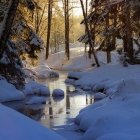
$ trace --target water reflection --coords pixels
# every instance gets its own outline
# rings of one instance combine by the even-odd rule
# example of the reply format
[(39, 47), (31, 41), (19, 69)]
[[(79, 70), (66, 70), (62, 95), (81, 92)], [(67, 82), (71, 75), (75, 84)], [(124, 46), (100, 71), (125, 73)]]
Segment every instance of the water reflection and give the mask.
[(65, 94), (65, 96), (63, 97), (57, 98), (50, 96), (52, 97), (48, 97), (49, 102), (45, 105), (39, 105), (41, 106), (35, 105), (27, 105), (23, 107), (19, 111), (32, 118), (39, 121), (40, 122), (44, 125), (51, 128), (55, 126), (71, 123), (71, 118), (75, 118), (81, 109), (93, 103), (94, 101), (92, 94), (89, 94), (80, 90), (75, 90), (75, 88), (73, 86), (64, 84), (64, 80), (66, 79), (66, 73), (61, 73), (59, 79), (55, 79), (47, 81), (43, 80), (38, 82), (48, 85), (51, 92), (55, 89), (58, 88), (64, 90)]
[(51, 92), (55, 89), (58, 88), (64, 90), (65, 94), (65, 96), (60, 98), (50, 97), (49, 102), (47, 105), (46, 104), (42, 110), (43, 112), (43, 116), (41, 116), (39, 121), (44, 125), (48, 127), (50, 127), (59, 126), (59, 125), (71, 123), (70, 119), (76, 117), (80, 110), (88, 105), (92, 104), (94, 101), (92, 95), (93, 94), (88, 94), (84, 92), (79, 90), (75, 90), (75, 89), (73, 86), (64, 84), (64, 80), (65, 80), (67, 75), (65, 73), (61, 73), (59, 79), (55, 79), (47, 81), (40, 81), (41, 83), (46, 84), (48, 85)]
[(49, 118), (53, 118), (53, 110), (52, 103), (52, 99), (50, 97), (49, 106)]
[(67, 93), (66, 98), (66, 114), (70, 114), (70, 97)]
[[(94, 99), (91, 93), (91, 95), (89, 94), (88, 96), (86, 93), (86, 105), (89, 105), (94, 103)], [(90, 96), (90, 97), (89, 98), (89, 96)]]

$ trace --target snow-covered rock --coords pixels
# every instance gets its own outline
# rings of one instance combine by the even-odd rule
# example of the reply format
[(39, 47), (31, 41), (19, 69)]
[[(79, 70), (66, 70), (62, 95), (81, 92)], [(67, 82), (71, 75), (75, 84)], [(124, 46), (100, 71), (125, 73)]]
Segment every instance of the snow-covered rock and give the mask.
[(25, 94), (26, 95), (33, 95), (31, 94), (39, 95), (42, 96), (40, 95), (45, 96), (49, 96), (50, 95), (50, 91), (48, 87), (39, 83), (38, 83), (34, 81), (29, 81), (31, 82), (26, 83), (25, 88), (23, 91)]
[(115, 80), (117, 81), (111, 80), (104, 80), (96, 84), (95, 83), (95, 87), (94, 85), (92, 89), (94, 91), (98, 91), (103, 90), (104, 93), (109, 96), (110, 95), (111, 95), (117, 92), (124, 86), (125, 86), (124, 81), (123, 79), (119, 80)]
[(28, 82), (32, 80), (32, 81), (36, 79), (37, 77), (37, 73), (36, 72), (31, 70), (31, 69), (24, 68), (24, 70), (26, 77), (26, 81)]
[(73, 79), (66, 79), (65, 82), (67, 84), (74, 84), (75, 80)]
[(58, 73), (55, 71), (50, 71), (50, 75), (49, 78), (58, 78), (59, 77), (59, 73)]
[(80, 72), (69, 72), (68, 74), (68, 78), (70, 79), (79, 80), (77, 79), (81, 78), (81, 75), (84, 73)]
[(60, 75), (56, 72), (50, 69), (47, 64), (44, 64), (40, 65), (36, 67), (32, 68), (32, 72), (33, 70), (36, 74), (36, 76), (40, 79), (54, 78), (58, 78), (59, 76)]
[(99, 100), (105, 98), (106, 96), (106, 95), (100, 92), (94, 94), (94, 98), (95, 100)]
[(0, 82), (0, 102), (12, 101), (19, 100), (23, 100), (25, 97), (25, 95), (20, 91), (15, 88), (15, 86), (9, 83), (4, 79), (1, 79)]
[(64, 96), (64, 91), (60, 89), (56, 89), (54, 90), (53, 91), (52, 96), (55, 97)]
[(50, 130), (45, 127), (44, 127), (37, 122), (36, 122), (29, 118), (11, 109), (0, 104), (0, 140), (66, 140), (63, 137)]
[(42, 97), (35, 96), (31, 97), (25, 104), (27, 105), (38, 104), (46, 104), (46, 97)]
[(87, 86), (83, 86), (82, 89), (85, 91), (90, 91), (92, 88), (90, 86), (86, 85)]

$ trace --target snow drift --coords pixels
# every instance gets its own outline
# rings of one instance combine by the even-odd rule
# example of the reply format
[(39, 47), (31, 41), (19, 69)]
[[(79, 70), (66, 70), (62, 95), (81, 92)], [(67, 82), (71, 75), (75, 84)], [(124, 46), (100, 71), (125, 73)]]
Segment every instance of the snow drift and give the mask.
[(80, 111), (79, 115), (76, 117), (75, 121), (79, 126), (79, 128), (85, 132), (81, 140), (94, 140), (92, 139), (101, 140), (125, 140), (123, 139), (132, 140), (139, 140), (140, 138), (140, 120), (139, 122), (140, 114), (139, 108), (140, 104), (140, 70), (139, 72), (140, 67), (139, 65), (129, 66), (126, 68), (119, 65), (107, 65), (93, 71), (82, 74), (80, 74), (79, 79), (74, 83), (79, 86), (82, 87), (86, 85), (91, 87), (93, 92), (97, 92), (101, 89), (103, 89), (103, 93), (107, 96), (103, 99), (94, 103), (94, 104), (87, 107)]
[(42, 126), (38, 123), (23, 115), (9, 108), (2, 105), (0, 105), (0, 131), (0, 139), (3, 140), (65, 140), (61, 136), (50, 130)]
[(15, 88), (15, 86), (9, 83), (4, 79), (1, 79), (0, 82), (0, 102), (14, 101), (19, 100), (23, 100), (25, 97), (25, 95), (20, 91)]

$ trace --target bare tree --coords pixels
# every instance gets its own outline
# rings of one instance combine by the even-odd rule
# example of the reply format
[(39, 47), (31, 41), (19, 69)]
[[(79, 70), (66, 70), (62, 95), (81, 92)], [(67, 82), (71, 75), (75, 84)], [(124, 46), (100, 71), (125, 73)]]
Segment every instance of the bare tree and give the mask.
[(125, 3), (125, 8), (124, 12), (125, 18), (125, 30), (126, 34), (125, 32), (126, 38), (126, 42), (125, 43), (127, 44), (123, 44), (127, 47), (127, 53), (129, 54), (127, 54), (130, 60), (130, 63), (133, 63), (133, 58), (134, 60), (133, 55), (133, 41), (132, 32), (131, 21), (130, 16), (131, 18), (130, 11), (130, 7), (129, 0), (126, 0)]
[[(107, 59), (107, 63), (110, 63), (111, 61), (111, 51), (110, 53), (111, 49), (110, 46), (111, 48), (110, 43), (110, 35), (108, 34), (106, 34), (105, 43), (106, 41), (105, 46), (106, 44)], [(107, 4), (106, 9), (107, 12), (106, 17), (106, 31), (108, 31), (110, 25), (109, 22), (109, 9), (110, 11), (109, 6), (109, 0), (106, 0), (106, 6)]]
[(93, 42), (91, 35), (91, 33), (89, 29), (87, 20), (85, 11), (83, 2), (84, 1), (80, 0), (83, 13), (85, 24), (86, 29), (88, 36), (90, 49), (94, 57), (97, 67), (101, 66), (100, 65), (98, 61), (97, 57), (95, 53)]
[(48, 25), (47, 29), (48, 27), (47, 32), (47, 37), (46, 50), (46, 59), (48, 59), (49, 54), (50, 40), (51, 26), (52, 16), (52, 12), (53, 0), (49, 0), (48, 7)]
[(69, 33), (70, 29), (69, 28), (69, 0), (64, 0), (64, 9), (65, 23), (65, 52), (68, 59), (70, 59), (70, 55), (69, 44)]

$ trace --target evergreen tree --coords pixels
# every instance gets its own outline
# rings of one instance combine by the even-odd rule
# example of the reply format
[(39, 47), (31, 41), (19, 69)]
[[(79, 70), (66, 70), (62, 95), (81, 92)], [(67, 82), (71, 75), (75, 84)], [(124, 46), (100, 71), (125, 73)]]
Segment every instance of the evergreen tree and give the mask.
[[(137, 46), (139, 47), (140, 27), (140, 14), (139, 16), (140, 10), (140, 1), (138, 0), (133, 1), (131, 0), (91, 0), (90, 6), (90, 10), (89, 14), (87, 18), (94, 42), (94, 46), (98, 45), (99, 46), (97, 50), (102, 50), (107, 52), (107, 62), (111, 62), (111, 56), (110, 52), (115, 49), (116, 45), (116, 39), (118, 38), (123, 40), (123, 49), (128, 59), (126, 60), (130, 63), (139, 63), (139, 60), (135, 58), (134, 50), (133, 45), (135, 40)], [(82, 43), (87, 43), (90, 41), (89, 40), (86, 34), (85, 34), (78, 40), (84, 42)], [(80, 23), (84, 23), (84, 19), (83, 21)], [(89, 53), (91, 53), (90, 51), (89, 49)], [(100, 42), (102, 43), (97, 43)]]

